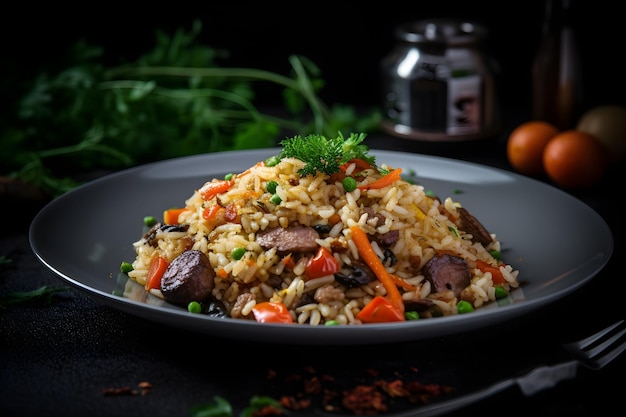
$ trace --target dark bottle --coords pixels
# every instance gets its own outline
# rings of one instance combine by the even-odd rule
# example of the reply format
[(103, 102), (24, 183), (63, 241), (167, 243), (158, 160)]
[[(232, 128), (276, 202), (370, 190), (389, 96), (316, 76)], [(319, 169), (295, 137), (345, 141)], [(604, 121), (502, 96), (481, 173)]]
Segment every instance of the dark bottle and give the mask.
[(562, 130), (575, 127), (576, 121), (580, 114), (582, 97), (582, 77), (581, 62), (571, 18), (570, 0), (546, 0), (546, 5), (543, 23), (541, 40), (532, 67), (532, 119), (548, 121)]

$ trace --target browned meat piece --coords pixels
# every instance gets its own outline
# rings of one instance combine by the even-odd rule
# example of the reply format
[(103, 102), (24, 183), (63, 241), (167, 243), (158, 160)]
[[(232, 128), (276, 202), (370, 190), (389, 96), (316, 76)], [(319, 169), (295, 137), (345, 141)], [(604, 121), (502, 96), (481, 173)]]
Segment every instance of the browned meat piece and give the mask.
[(429, 308), (433, 306), (433, 302), (431, 300), (427, 299), (417, 299), (415, 300), (405, 301), (405, 311), (415, 311), (420, 312), (428, 310)]
[(329, 303), (337, 300), (341, 301), (345, 299), (345, 292), (339, 288), (335, 288), (329, 285), (318, 288), (315, 292), (314, 299), (319, 303)]
[(256, 240), (264, 249), (276, 248), (279, 254), (296, 253), (311, 252), (317, 250), (318, 246), (316, 239), (320, 238), (319, 233), (314, 228), (306, 226), (290, 226), (292, 227), (282, 228), (280, 227), (257, 233)]
[(214, 282), (215, 273), (210, 263), (208, 256), (202, 252), (197, 250), (187, 250), (173, 260), (163, 275), (161, 282), (161, 292), (167, 301), (178, 305), (185, 306), (192, 301), (203, 302), (209, 297), (215, 285)]
[(430, 260), (426, 264), (423, 269), (424, 277), (431, 283), (434, 292), (453, 291), (456, 297), (470, 284), (471, 278), (471, 272), (468, 264), (465, 259), (458, 256), (447, 254), (437, 254)]
[[(376, 241), (380, 246), (387, 247), (393, 246), (399, 238), (399, 230), (394, 230), (383, 234), (377, 233), (372, 236), (372, 240)], [(382, 214), (378, 213), (375, 213), (373, 209), (369, 207), (365, 207), (364, 212), (368, 214), (368, 218), (370, 219), (374, 218), (376, 221), (373, 227), (377, 227), (385, 224), (386, 217)]]
[(368, 214), (368, 219), (376, 218), (376, 220), (377, 220), (373, 227), (377, 227), (383, 225), (384, 225), (386, 219), (385, 216), (379, 213), (375, 213), (373, 209), (369, 207), (364, 207), (364, 212)]
[(399, 230), (392, 230), (386, 233), (377, 233), (372, 236), (372, 240), (376, 241), (380, 246), (385, 247), (389, 247), (394, 245), (398, 241), (399, 237)]
[(241, 318), (243, 317), (241, 313), (242, 310), (248, 302), (252, 301), (256, 298), (254, 294), (250, 293), (243, 293), (238, 296), (232, 308), (230, 313), (232, 318)]
[(492, 243), (493, 240), (488, 230), (465, 208), (461, 207), (458, 211), (460, 215), (457, 226), (463, 231), (472, 235), (472, 242), (480, 242), (483, 246), (487, 246), (488, 244)]

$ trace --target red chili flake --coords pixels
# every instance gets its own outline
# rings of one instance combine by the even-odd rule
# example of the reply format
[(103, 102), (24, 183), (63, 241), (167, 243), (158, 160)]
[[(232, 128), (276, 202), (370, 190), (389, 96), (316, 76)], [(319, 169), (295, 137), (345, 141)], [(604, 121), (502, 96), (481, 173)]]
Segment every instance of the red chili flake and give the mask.
[(303, 399), (298, 399), (293, 396), (282, 396), (279, 401), (280, 405), (288, 409), (295, 411), (306, 409), (311, 406), (311, 400), (307, 398)]
[(383, 394), (374, 386), (359, 385), (352, 389), (343, 392), (342, 405), (356, 415), (375, 415), (388, 410)]
[(127, 387), (111, 388), (104, 388), (101, 392), (106, 396), (112, 396), (133, 395), (138, 395), (138, 392), (130, 387), (126, 386)]
[(390, 382), (384, 381), (377, 381), (376, 385), (382, 387), (380, 388), (390, 396), (393, 397), (406, 397), (409, 395), (409, 391), (405, 387), (403, 381), (399, 380), (395, 380)]
[[(139, 395), (139, 391), (128, 386), (112, 388), (104, 388), (102, 391), (103, 395), (108, 396), (120, 396), (129, 395), (133, 396), (135, 395)], [(152, 383), (145, 381), (141, 381), (138, 385), (141, 391), (141, 395), (147, 395), (152, 388)]]
[(321, 383), (320, 379), (316, 376), (315, 376), (305, 381), (304, 386), (304, 392), (307, 394), (319, 394), (321, 391)]
[[(426, 384), (404, 377), (400, 371), (393, 372), (393, 379), (379, 377), (380, 371), (373, 368), (365, 368), (364, 371), (367, 382), (361, 378), (357, 385), (351, 388), (346, 388), (343, 382), (339, 381), (343, 389), (335, 386), (335, 375), (328, 373), (319, 374), (311, 367), (305, 367), (299, 372), (291, 372), (285, 375), (282, 381), (289, 384), (289, 393), (284, 393), (280, 400), (280, 404), (284, 409), (296, 411), (312, 407), (320, 407), (326, 412), (359, 415), (375, 416), (389, 411), (388, 402), (393, 398), (404, 398), (408, 404), (424, 404), (441, 395), (450, 393), (454, 391), (453, 387), (436, 384)], [(273, 380), (278, 377), (278, 373), (271, 370), (269, 374)], [(410, 371), (415, 373), (419, 370), (413, 366)], [(296, 384), (300, 381), (301, 385)]]
[(271, 416), (282, 415), (283, 411), (279, 408), (269, 405), (267, 405), (257, 410), (256, 410), (249, 415), (252, 417), (260, 417)]

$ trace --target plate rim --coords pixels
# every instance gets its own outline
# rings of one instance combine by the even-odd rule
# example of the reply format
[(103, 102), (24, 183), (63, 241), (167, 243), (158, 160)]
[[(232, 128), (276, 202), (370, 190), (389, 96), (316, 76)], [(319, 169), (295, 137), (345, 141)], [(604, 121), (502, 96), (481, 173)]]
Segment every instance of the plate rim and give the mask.
[(376, 156), (377, 163), (395, 159), (408, 159), (418, 162), (423, 160), (503, 174), (516, 180), (538, 187), (543, 187), (551, 193), (557, 193), (587, 209), (604, 228), (606, 252), (585, 276), (568, 287), (536, 299), (525, 300), (498, 310), (485, 308), (477, 309), (470, 317), (458, 315), (399, 323), (369, 324), (361, 326), (319, 326), (272, 324), (233, 319), (220, 319), (202, 315), (191, 315), (185, 310), (160, 307), (117, 296), (86, 284), (77, 278), (70, 276), (43, 255), (41, 250), (42, 242), (37, 231), (51, 209), (62, 204), (67, 200), (102, 184), (157, 168), (196, 163), (217, 158), (255, 157), (260, 160), (278, 153), (281, 148), (265, 148), (234, 151), (227, 151), (193, 155), (152, 162), (120, 170), (80, 185), (49, 202), (33, 218), (28, 233), (30, 246), (39, 261), (49, 270), (73, 287), (109, 306), (133, 315), (176, 327), (222, 337), (228, 332), (227, 338), (252, 341), (285, 344), (318, 344), (329, 345), (374, 344), (409, 341), (449, 335), (448, 327), (460, 327), (464, 323), (470, 323), (468, 330), (475, 331), (518, 315), (529, 313), (552, 301), (578, 290), (588, 283), (604, 269), (611, 258), (614, 250), (614, 237), (606, 221), (589, 205), (568, 193), (547, 183), (499, 168), (473, 162), (438, 156), (379, 149), (370, 149), (369, 154)]

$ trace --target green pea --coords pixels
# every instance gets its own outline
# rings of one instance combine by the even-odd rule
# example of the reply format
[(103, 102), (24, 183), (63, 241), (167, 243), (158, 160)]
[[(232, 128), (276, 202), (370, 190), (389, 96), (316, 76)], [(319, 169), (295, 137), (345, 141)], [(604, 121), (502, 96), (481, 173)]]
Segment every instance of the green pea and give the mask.
[(342, 181), (342, 183), (343, 187), (346, 192), (350, 192), (354, 191), (357, 187), (357, 183), (355, 179), (351, 177), (345, 177)]
[(267, 182), (266, 187), (267, 191), (272, 194), (276, 193), (276, 189), (278, 185), (278, 183), (277, 182), (272, 180)]
[(146, 216), (143, 218), (143, 222), (145, 226), (150, 227), (154, 226), (157, 222), (156, 218), (153, 216)]
[(232, 179), (234, 176), (234, 174), (233, 173), (229, 173), (224, 176), (224, 179), (228, 181)]
[(265, 165), (269, 167), (272, 167), (278, 164), (281, 160), (279, 156), (271, 156), (265, 160)]
[(417, 320), (421, 317), (419, 317), (419, 313), (416, 311), (406, 311), (404, 315), (406, 320)]
[(246, 252), (246, 249), (243, 247), (238, 247), (231, 250), (231, 257), (235, 260), (239, 260), (243, 257)]
[(275, 194), (270, 198), (270, 202), (275, 205), (277, 205), (281, 203), (282, 201), (281, 197), (277, 194)]
[(501, 260), (501, 252), (496, 250), (492, 250), (488, 252), (495, 258), (493, 259), (495, 259), (499, 261)]
[(504, 298), (508, 296), (508, 292), (504, 287), (500, 286), (496, 286), (495, 289), (495, 298), (498, 299)]
[(458, 302), (457, 307), (457, 311), (460, 315), (461, 314), (469, 313), (474, 311), (474, 308), (471, 303), (463, 300)]
[(192, 301), (187, 305), (188, 312), (193, 313), (201, 313), (202, 307), (200, 303), (196, 301)]
[(134, 269), (131, 263), (127, 262), (122, 262), (120, 267), (120, 271), (123, 273), (127, 273), (133, 270)]
[(325, 322), (326, 327), (327, 326), (337, 326), (341, 324), (338, 321), (334, 320), (329, 320)]

